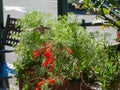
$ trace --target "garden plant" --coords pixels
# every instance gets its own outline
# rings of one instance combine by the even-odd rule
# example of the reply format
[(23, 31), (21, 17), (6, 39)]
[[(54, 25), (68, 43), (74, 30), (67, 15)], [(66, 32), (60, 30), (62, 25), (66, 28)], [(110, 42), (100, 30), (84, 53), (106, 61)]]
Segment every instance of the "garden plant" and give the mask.
[[(76, 18), (75, 15), (61, 16), (59, 16), (59, 20), (53, 18), (48, 14), (36, 11), (32, 11), (34, 12), (29, 12), (24, 15), (19, 21), (18, 25), (20, 25), (22, 29), (22, 33), (13, 36), (19, 39), (20, 40), (19, 44), (15, 47), (15, 51), (18, 57), (17, 56), (17, 61), (14, 63), (15, 67), (16, 77), (20, 83), (22, 88), (22, 90), (60, 90), (59, 88), (62, 87), (62, 89), (61, 90), (71, 90), (67, 88), (72, 84), (70, 83), (78, 83), (79, 89), (77, 90), (85, 90), (87, 89), (83, 89), (83, 85), (90, 88), (88, 90), (95, 90), (95, 88), (102, 88), (102, 90), (108, 90), (112, 89), (117, 90), (118, 86), (118, 82), (120, 82), (120, 69), (119, 54), (116, 53), (115, 49), (111, 50), (109, 46), (107, 46), (106, 41), (106, 35), (102, 35), (98, 33), (92, 33), (94, 34), (89, 33), (83, 28), (78, 25), (81, 23), (78, 23)], [(109, 53), (112, 53), (112, 56), (109, 58)]]

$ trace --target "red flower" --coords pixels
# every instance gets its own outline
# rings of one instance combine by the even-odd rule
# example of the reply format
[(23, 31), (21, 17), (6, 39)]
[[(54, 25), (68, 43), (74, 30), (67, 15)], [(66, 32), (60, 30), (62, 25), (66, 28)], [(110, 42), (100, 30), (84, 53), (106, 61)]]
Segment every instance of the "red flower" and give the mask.
[(70, 49), (69, 49), (66, 51), (70, 54), (72, 54), (72, 50)]
[(45, 51), (43, 55), (43, 57), (50, 58), (51, 58), (52, 52), (48, 51)]
[(42, 65), (45, 69), (48, 65), (48, 60), (45, 60), (42, 64)]
[(39, 82), (38, 85), (39, 86), (40, 86), (46, 81), (43, 80)]
[(50, 64), (53, 64), (53, 62), (52, 58), (49, 58), (47, 59)]
[(54, 64), (53, 63), (49, 69), (49, 72), (52, 72), (53, 68), (54, 68)]
[(40, 49), (37, 49), (33, 51), (33, 59), (36, 59), (40, 54)]
[(40, 90), (40, 88), (38, 87), (34, 90)]
[(120, 32), (117, 33), (117, 38), (120, 39)]
[(43, 80), (39, 82), (37, 87), (36, 90), (40, 90), (41, 87), (45, 81)]
[(46, 81), (50, 84), (54, 84), (55, 83), (55, 79), (49, 79)]

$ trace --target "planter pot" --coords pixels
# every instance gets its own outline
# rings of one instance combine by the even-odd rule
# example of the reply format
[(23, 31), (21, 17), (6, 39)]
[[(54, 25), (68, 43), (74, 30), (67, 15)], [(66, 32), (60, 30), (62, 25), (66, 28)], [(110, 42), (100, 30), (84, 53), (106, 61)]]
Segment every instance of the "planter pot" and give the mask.
[[(56, 86), (52, 86), (53, 89), (51, 90), (96, 90), (91, 87), (93, 86), (84, 85), (86, 84), (79, 83), (75, 81), (71, 81), (67, 83), (65, 83), (65, 84), (61, 86), (57, 86), (56, 84)], [(23, 80), (19, 80), (19, 90), (22, 90), (24, 83), (24, 81)], [(30, 88), (29, 90), (34, 90)], [(33, 87), (32, 85), (31, 87)]]
[[(36, 88), (38, 83), (40, 80), (39, 79), (33, 80), (37, 77), (36, 75), (36, 71), (35, 70), (37, 69), (33, 68), (26, 68), (28, 69), (24, 69), (21, 73), (22, 76), (23, 74), (26, 75), (27, 73), (27, 77), (25, 78), (20, 78), (19, 81), (19, 90), (23, 90), (23, 87), (25, 83), (29, 83), (30, 87), (28, 90), (35, 90), (32, 88)], [(53, 88), (52, 90), (96, 90), (94, 89), (93, 88), (93, 87), (89, 85), (87, 85), (77, 80), (73, 80), (69, 81), (65, 83), (61, 86), (59, 85), (57, 85), (49, 86)], [(34, 79), (32, 79), (33, 77)]]
[(67, 83), (62, 86), (57, 86), (51, 90), (96, 90), (91, 87), (93, 86), (90, 86), (80, 83), (73, 81), (71, 82), (69, 82)]

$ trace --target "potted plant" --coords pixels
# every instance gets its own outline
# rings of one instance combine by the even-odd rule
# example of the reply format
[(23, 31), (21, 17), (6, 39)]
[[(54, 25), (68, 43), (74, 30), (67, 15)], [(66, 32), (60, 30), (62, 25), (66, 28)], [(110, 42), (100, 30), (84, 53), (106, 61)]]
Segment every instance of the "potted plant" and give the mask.
[(115, 59), (114, 57), (108, 58), (108, 52), (112, 52), (110, 49), (109, 51), (107, 45), (106, 47), (105, 37), (105, 35), (103, 39), (98, 33), (91, 34), (82, 28), (80, 28), (76, 18), (75, 19), (74, 15), (59, 17), (59, 20), (52, 18), (49, 14), (43, 13), (36, 11), (32, 11), (34, 12), (29, 12), (24, 15), (20, 20), (18, 24), (19, 25), (20, 25), (23, 31), (15, 36), (16, 37), (20, 40), (19, 44), (16, 46), (15, 51), (18, 55), (18, 59), (15, 63), (15, 68), (16, 76), (19, 82), (20, 86), (20, 90), (51, 90), (49, 89), (56, 90), (73, 90), (73, 88), (77, 90), (81, 89), (84, 90), (96, 90), (93, 88), (101, 87), (105, 90), (109, 86), (112, 81), (118, 81), (114, 78), (118, 78), (119, 74), (119, 67), (118, 59), (115, 54)]

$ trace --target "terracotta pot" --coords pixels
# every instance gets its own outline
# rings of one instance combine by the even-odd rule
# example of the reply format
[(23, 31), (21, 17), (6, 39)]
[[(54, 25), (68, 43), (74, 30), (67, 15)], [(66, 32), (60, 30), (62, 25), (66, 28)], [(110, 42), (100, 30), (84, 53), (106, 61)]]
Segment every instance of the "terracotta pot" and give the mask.
[(76, 82), (72, 81), (74, 82), (69, 82), (65, 84), (62, 86), (57, 86), (53, 89), (51, 90), (96, 90), (94, 89), (90, 86), (88, 86), (84, 84)]
[[(84, 84), (79, 81), (79, 82), (75, 80), (72, 80), (70, 81), (66, 83), (65, 83), (61, 86), (55, 85), (57, 86), (52, 86), (53, 89), (51, 90), (96, 90), (91, 87), (92, 86), (86, 85)], [(27, 90), (33, 90), (33, 88), (37, 87), (37, 85), (38, 81), (37, 83), (36, 80), (31, 81), (32, 77), (33, 78), (36, 78), (35, 74), (36, 76), (36, 74), (35, 70), (32, 68), (28, 68), (30, 69), (25, 69), (21, 72), (24, 74), (26, 74), (27, 72), (28, 77), (23, 79), (24, 78), (20, 78), (19, 81), (19, 90), (22, 90), (23, 87), (26, 82), (26, 81), (30, 81), (31, 82), (29, 82), (31, 87)], [(39, 79), (37, 80), (39, 81)]]
[[(87, 85), (75, 82), (70, 82), (66, 84), (65, 84), (62, 86), (53, 86), (53, 89), (51, 90), (96, 90), (94, 89), (90, 86), (85, 86)], [(19, 90), (22, 90), (23, 86), (23, 83), (21, 79), (19, 82), (20, 83), (19, 86)], [(33, 90), (31, 88), (28, 90)], [(32, 86), (31, 85), (31, 87), (32, 87)]]

